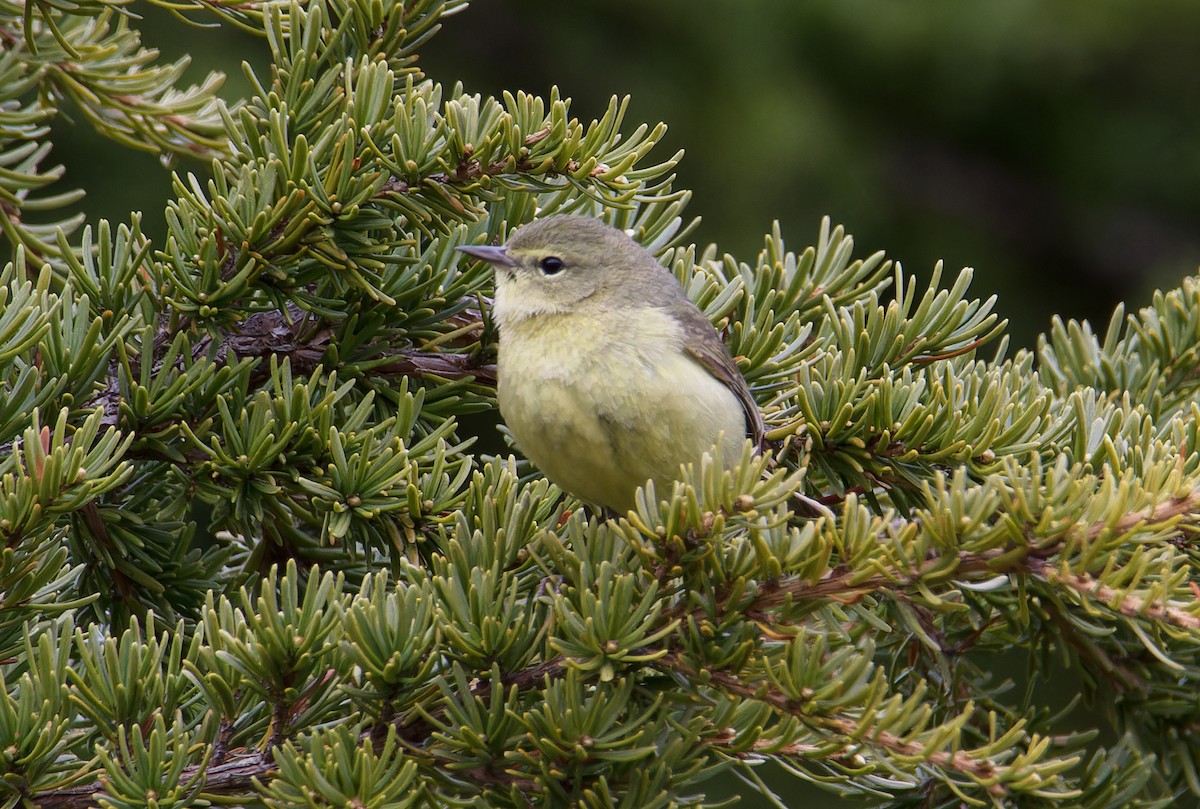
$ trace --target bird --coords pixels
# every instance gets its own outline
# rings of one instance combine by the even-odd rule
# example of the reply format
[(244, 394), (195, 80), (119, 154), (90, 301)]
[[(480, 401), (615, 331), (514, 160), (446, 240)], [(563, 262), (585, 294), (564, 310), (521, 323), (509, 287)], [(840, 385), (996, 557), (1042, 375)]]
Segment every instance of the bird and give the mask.
[(490, 263), (496, 273), (492, 315), (498, 331), (497, 398), (501, 415), (519, 450), (552, 482), (580, 499), (621, 514), (636, 508), (636, 490), (651, 479), (660, 492), (680, 477), (681, 465), (696, 462), (710, 450), (727, 469), (740, 459), (747, 437), (760, 447), (765, 427), (757, 405), (733, 357), (710, 322), (685, 293), (675, 276), (627, 233), (593, 217), (559, 214), (533, 221), (515, 230), (504, 245), (460, 246), (461, 252)]

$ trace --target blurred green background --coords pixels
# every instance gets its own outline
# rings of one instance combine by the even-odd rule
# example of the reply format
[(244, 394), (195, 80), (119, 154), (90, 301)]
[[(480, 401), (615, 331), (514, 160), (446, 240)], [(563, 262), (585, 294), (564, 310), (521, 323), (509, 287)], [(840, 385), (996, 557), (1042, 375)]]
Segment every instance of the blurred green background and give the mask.
[[(809, 0), (798, 2), (687, 0), (486, 0), (451, 18), (423, 53), (421, 66), (437, 81), (488, 94), (520, 89), (544, 95), (556, 83), (582, 120), (599, 116), (612, 94), (633, 96), (627, 123), (667, 121), (671, 128), (658, 156), (686, 149), (677, 185), (695, 190), (690, 212), (704, 217), (696, 238), (751, 260), (774, 218), (796, 249), (810, 244), (825, 213), (855, 235), (860, 256), (880, 248), (923, 277), (937, 261), (976, 268), (975, 295), (1000, 294), (999, 308), (1017, 345), (1031, 345), (1054, 313), (1104, 324), (1118, 300), (1144, 306), (1153, 288), (1174, 286), (1200, 264), (1200, 145), (1200, 5), (1188, 0), (1099, 3), (1086, 0), (922, 0)], [(121, 221), (140, 209), (149, 234), (163, 234), (163, 201), (170, 192), (170, 172), (152, 155), (134, 154), (60, 121), (55, 156), (68, 167), (67, 182), (88, 188), (87, 215)], [(225, 96), (234, 100), (247, 92), (241, 61), (266, 76), (265, 43), (235, 31), (194, 29), (140, 2), (146, 41), (169, 57), (191, 53), (196, 81), (211, 68), (228, 73)], [(851, 805), (781, 777), (770, 779), (793, 806), (836, 807)], [(1074, 689), (1074, 676), (1057, 672), (1045, 701), (1062, 706)], [(998, 661), (997, 675), (1024, 679), (1024, 660)], [(746, 791), (725, 780), (709, 794)], [(206, 165), (172, 167), (203, 173)]]
[(431, 76), (487, 93), (515, 87), (543, 93), (552, 82), (576, 100), (579, 117), (596, 115), (610, 94), (632, 94), (631, 119), (668, 122), (667, 149), (685, 148), (679, 184), (696, 191), (691, 211), (704, 219), (698, 238), (749, 258), (774, 218), (794, 246), (808, 244), (823, 213), (846, 225), (863, 251), (881, 249), (923, 275), (941, 258), (949, 269), (976, 267), (975, 293), (997, 293), (1017, 342), (1028, 345), (1056, 313), (1105, 321), (1119, 299), (1142, 305), (1155, 285), (1173, 286), (1200, 263), (1200, 145), (1200, 5), (1180, 0), (1145, 0), (1139, 3), (1049, 2), (1042, 0), (923, 0), (808, 0), (802, 2), (662, 0), (652, 3), (604, 0), (489, 0), (450, 20), (422, 63)]

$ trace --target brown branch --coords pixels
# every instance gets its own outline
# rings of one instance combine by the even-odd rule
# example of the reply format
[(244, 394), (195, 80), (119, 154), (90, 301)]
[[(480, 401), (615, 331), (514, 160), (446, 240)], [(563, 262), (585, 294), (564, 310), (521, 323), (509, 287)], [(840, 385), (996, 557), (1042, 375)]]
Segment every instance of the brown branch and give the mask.
[(915, 357), (910, 361), (915, 364), (927, 364), (935, 361), (948, 359), (963, 355), (981, 346), (992, 339), (990, 335), (985, 335), (957, 349), (935, 354), (923, 354)]
[[(253, 789), (254, 781), (270, 777), (275, 771), (274, 765), (258, 752), (244, 752), (231, 756), (225, 763), (210, 765), (205, 771), (203, 791), (210, 794), (238, 794)], [(84, 784), (37, 793), (32, 798), (33, 805), (43, 809), (85, 809), (96, 806), (104, 787), (103, 779)], [(196, 768), (187, 768), (180, 777), (180, 783), (184, 783), (194, 776)]]
[[(267, 359), (273, 356), (287, 356), (294, 370), (308, 374), (320, 365), (333, 335), (327, 328), (313, 335), (304, 334), (302, 324), (294, 316), (291, 323), (280, 311), (254, 315), (234, 334), (229, 335), (217, 349), (217, 359), (224, 360), (229, 355)], [(454, 380), (471, 378), (493, 386), (496, 380), (495, 365), (480, 363), (477, 357), (471, 354), (422, 350), (418, 348), (380, 349), (381, 362), (372, 366), (372, 373), (405, 376), (433, 376)]]
[(492, 387), (496, 384), (496, 366), (492, 364), (477, 364), (477, 358), (467, 354), (424, 352), (413, 350), (403, 350), (394, 355), (391, 361), (376, 367), (379, 372), (404, 376), (431, 376), (449, 379), (464, 379), (469, 377)]
[[(1184, 516), (1194, 511), (1200, 504), (1200, 487), (1184, 495), (1171, 498), (1161, 503), (1153, 504), (1143, 509), (1125, 515), (1111, 528), (1115, 532), (1122, 533), (1130, 531), (1146, 523), (1160, 523)], [(1109, 527), (1106, 522), (1098, 521), (1089, 528), (1088, 539), (1096, 539)]]
[(1128, 593), (1123, 594), (1085, 573), (1073, 573), (1062, 570), (1042, 560), (1031, 561), (1031, 571), (1051, 582), (1063, 584), (1078, 592), (1106, 605), (1117, 613), (1130, 618), (1145, 618), (1169, 624), (1194, 632), (1200, 631), (1200, 616), (1183, 609), (1148, 600), (1140, 596)]
[[(931, 752), (920, 742), (904, 740), (892, 732), (861, 733), (861, 722), (850, 717), (833, 715), (824, 716), (810, 713), (802, 702), (790, 698), (771, 687), (769, 683), (749, 683), (730, 673), (718, 669), (705, 671), (704, 680), (745, 699), (762, 702), (783, 713), (793, 716), (815, 730), (820, 730), (847, 737), (847, 743), (860, 740), (862, 744), (877, 746), (906, 757), (919, 757), (933, 765), (944, 769), (968, 774), (981, 780), (991, 779), (1001, 767), (989, 759), (978, 759), (961, 750)], [(670, 653), (654, 664), (666, 670), (689, 677), (698, 677), (699, 673), (675, 653)]]

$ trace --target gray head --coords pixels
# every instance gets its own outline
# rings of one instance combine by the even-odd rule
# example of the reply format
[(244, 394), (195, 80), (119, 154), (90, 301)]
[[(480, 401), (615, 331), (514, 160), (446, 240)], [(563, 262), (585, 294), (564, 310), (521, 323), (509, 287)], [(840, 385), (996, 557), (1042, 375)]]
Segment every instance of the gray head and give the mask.
[(622, 231), (594, 218), (568, 215), (557, 215), (533, 222), (518, 229), (504, 246), (460, 247), (461, 251), (489, 262), (495, 267), (497, 280), (494, 312), (501, 325), (541, 314), (560, 313), (586, 307), (612, 308), (667, 304), (683, 296), (678, 283), (645, 249)]

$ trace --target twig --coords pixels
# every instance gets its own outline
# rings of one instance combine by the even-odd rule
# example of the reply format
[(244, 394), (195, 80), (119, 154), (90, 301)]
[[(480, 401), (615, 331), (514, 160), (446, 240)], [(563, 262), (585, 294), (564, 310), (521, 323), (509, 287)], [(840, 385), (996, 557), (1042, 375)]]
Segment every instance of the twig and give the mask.
[(1063, 584), (1106, 605), (1121, 615), (1131, 618), (1143, 617), (1192, 631), (1200, 631), (1200, 616), (1183, 609), (1148, 600), (1142, 597), (1128, 593), (1122, 594), (1085, 573), (1073, 573), (1062, 570), (1043, 560), (1031, 560), (1031, 570), (1048, 581)]
[[(904, 740), (892, 732), (884, 731), (863, 733), (860, 722), (850, 717), (833, 715), (824, 716), (808, 712), (802, 704), (771, 688), (768, 683), (749, 683), (734, 675), (720, 670), (706, 670), (704, 679), (724, 690), (744, 698), (762, 702), (783, 713), (794, 716), (811, 727), (848, 737), (847, 741), (859, 739), (861, 744), (878, 746), (906, 757), (920, 758), (937, 767), (967, 774), (981, 780), (991, 779), (1001, 767), (989, 759), (973, 757), (965, 751), (930, 751), (920, 742)], [(696, 677), (699, 673), (674, 653), (669, 653), (655, 664), (685, 677)]]

